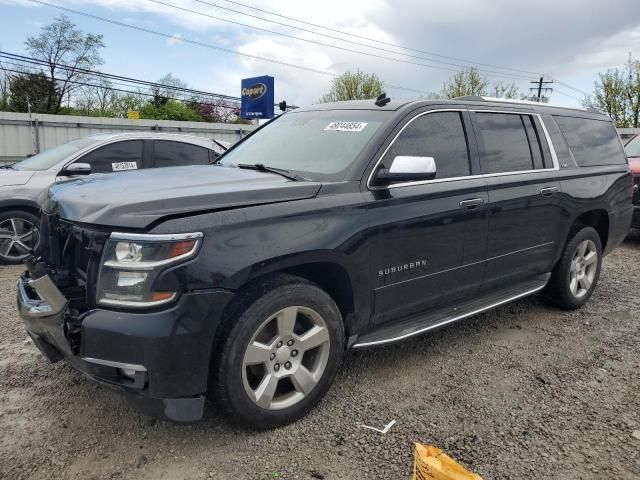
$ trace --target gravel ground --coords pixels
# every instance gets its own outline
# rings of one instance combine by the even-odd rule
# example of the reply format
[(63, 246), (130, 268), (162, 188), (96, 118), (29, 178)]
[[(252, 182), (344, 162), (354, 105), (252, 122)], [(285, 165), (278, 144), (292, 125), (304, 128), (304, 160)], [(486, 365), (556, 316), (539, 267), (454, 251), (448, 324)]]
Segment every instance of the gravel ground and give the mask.
[[(599, 286), (589, 304), (575, 313), (550, 308), (533, 297), (459, 323), (426, 336), (391, 347), (347, 354), (340, 374), (326, 399), (309, 416), (293, 425), (275, 431), (254, 433), (236, 430), (210, 408), (204, 421), (188, 426), (156, 422), (134, 411), (115, 393), (95, 385), (63, 363), (49, 365), (27, 339), (15, 310), (14, 281), (21, 268), (0, 267), (0, 479), (269, 479), (390, 479), (410, 477), (414, 441), (436, 444), (487, 479), (640, 479), (640, 325), (637, 312), (640, 298), (635, 289), (640, 273), (640, 237), (632, 237), (606, 259)], [(385, 436), (359, 427), (363, 423), (381, 427), (394, 418), (398, 422)]]

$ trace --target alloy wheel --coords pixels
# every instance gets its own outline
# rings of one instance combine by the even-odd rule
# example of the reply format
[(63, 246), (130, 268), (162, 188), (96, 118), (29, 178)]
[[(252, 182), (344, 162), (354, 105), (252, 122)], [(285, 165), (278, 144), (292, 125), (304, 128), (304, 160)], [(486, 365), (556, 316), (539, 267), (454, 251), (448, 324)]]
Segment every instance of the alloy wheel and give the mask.
[(330, 355), (330, 335), (326, 323), (320, 314), (310, 308), (299, 306), (290, 306), (278, 311), (261, 324), (250, 341), (244, 353), (242, 367), (242, 378), (245, 391), (251, 400), (259, 407), (270, 410), (277, 410), (290, 407), (298, 403), (311, 393), (323, 376)]
[(31, 222), (22, 218), (10, 218), (0, 222), (0, 256), (6, 260), (11, 261), (19, 261), (25, 258), (37, 247), (40, 240), (38, 228)]
[(595, 243), (591, 240), (585, 240), (578, 245), (572, 259), (569, 274), (569, 285), (571, 293), (578, 299), (586, 295), (592, 285), (597, 271), (598, 263), (598, 254)]

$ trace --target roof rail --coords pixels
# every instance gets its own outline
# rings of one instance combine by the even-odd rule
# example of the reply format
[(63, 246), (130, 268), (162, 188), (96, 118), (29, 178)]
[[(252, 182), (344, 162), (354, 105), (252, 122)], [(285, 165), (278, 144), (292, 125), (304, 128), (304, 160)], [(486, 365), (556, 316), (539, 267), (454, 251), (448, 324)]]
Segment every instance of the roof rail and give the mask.
[(530, 105), (534, 105), (538, 106), (545, 105), (554, 106), (558, 108), (570, 108), (570, 109), (587, 111), (593, 113), (602, 113), (598, 110), (593, 108), (575, 107), (560, 107), (556, 105), (550, 105), (546, 103), (542, 102), (538, 102), (529, 100), (524, 100), (503, 98), (483, 96), (471, 95), (466, 96), (456, 97), (455, 96), (454, 100), (477, 101), (509, 103)]

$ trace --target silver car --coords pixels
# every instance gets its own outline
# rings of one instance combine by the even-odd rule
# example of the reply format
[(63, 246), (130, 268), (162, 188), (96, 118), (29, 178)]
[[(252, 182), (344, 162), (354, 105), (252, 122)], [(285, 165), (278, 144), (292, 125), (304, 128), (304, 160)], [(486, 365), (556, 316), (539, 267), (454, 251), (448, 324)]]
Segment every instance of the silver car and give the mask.
[(38, 247), (40, 240), (38, 228), (38, 198), (42, 192), (55, 182), (69, 179), (79, 175), (111, 173), (131, 170), (211, 163), (227, 149), (228, 143), (201, 137), (174, 134), (154, 133), (116, 133), (93, 135), (63, 144), (13, 164), (0, 167), (0, 263), (9, 264), (19, 263)]

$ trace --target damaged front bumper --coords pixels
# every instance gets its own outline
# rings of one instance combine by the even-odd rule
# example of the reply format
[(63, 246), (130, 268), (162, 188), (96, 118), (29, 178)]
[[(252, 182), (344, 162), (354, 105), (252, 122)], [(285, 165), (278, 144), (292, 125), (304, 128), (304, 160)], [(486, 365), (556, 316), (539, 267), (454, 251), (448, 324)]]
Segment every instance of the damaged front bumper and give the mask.
[(222, 311), (234, 294), (230, 292), (217, 290), (184, 294), (175, 305), (165, 310), (140, 313), (94, 309), (82, 314), (80, 332), (75, 331), (73, 335), (79, 336), (79, 341), (71, 342), (68, 302), (47, 273), (26, 271), (17, 281), (17, 306), (28, 334), (41, 352), (49, 361), (54, 362), (64, 359), (93, 380), (125, 394), (128, 400), (145, 413), (159, 419), (180, 422), (198, 421), (203, 415), (209, 373), (210, 355), (216, 328)]

